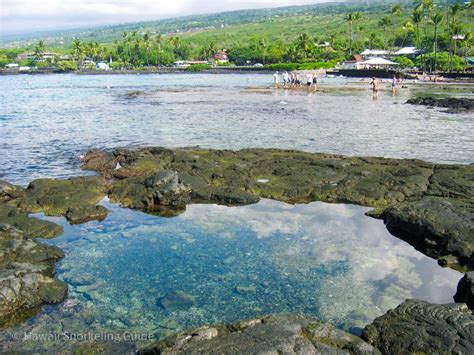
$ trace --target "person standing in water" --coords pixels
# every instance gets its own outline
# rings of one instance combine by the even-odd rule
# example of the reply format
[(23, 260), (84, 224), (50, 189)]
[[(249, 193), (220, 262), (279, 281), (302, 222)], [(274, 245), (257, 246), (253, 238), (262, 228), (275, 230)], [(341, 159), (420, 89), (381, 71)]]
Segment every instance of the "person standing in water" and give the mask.
[(373, 97), (374, 99), (378, 98), (379, 86), (380, 82), (379, 81), (376, 77), (373, 77), (371, 82), (370, 84), (372, 87)]
[(317, 90), (317, 83), (318, 85), (317, 77), (316, 73), (313, 74), (313, 78), (314, 92), (318, 91)]
[(278, 88), (279, 86), (279, 75), (278, 71), (274, 73), (273, 76), (275, 88)]
[(397, 79), (395, 75), (394, 75), (391, 82), (392, 96), (395, 96), (396, 94), (396, 87)]
[(283, 74), (283, 80), (284, 88), (286, 88), (290, 85), (290, 81), (288, 72), (286, 70)]
[(307, 73), (306, 76), (306, 83), (308, 91), (309, 92), (311, 91), (311, 87), (313, 83), (313, 74), (311, 73)]

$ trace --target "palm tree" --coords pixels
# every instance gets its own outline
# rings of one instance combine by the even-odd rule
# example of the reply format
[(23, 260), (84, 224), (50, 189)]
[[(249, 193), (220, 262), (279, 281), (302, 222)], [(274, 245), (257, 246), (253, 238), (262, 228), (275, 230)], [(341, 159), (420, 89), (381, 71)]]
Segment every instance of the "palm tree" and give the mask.
[(35, 45), (34, 50), (35, 56), (37, 60), (41, 60), (43, 57), (45, 50), (45, 45), (43, 40), (41, 40)]
[[(396, 17), (400, 17), (403, 13), (403, 9), (401, 5), (400, 4), (396, 4), (391, 8), (391, 12), (392, 16)], [(393, 36), (392, 47), (395, 47), (396, 33), (396, 25), (397, 27), (396, 21), (394, 21)]]
[(387, 17), (383, 17), (378, 23), (378, 25), (383, 27), (383, 31), (384, 45), (384, 51), (386, 48), (386, 31), (387, 27), (391, 25), (392, 24), (391, 20)]
[(348, 22), (349, 26), (349, 54), (352, 55), (353, 34), (353, 24), (361, 19), (362, 17), (361, 13), (357, 12), (353, 12), (345, 15), (344, 19)]
[(287, 52), (286, 55), (286, 60), (288, 60), (290, 62), (296, 62), (298, 59), (299, 52), (297, 47), (293, 45), (289, 47)]
[(457, 16), (462, 9), (460, 5), (459, 4), (455, 4), (450, 8), (451, 20), (449, 35), (450, 39), (449, 58), (450, 58), (449, 63), (449, 70), (452, 71), (453, 67), (453, 50), (455, 53), (456, 41), (453, 37), (455, 36), (453, 31), (457, 28), (456, 24)]
[(72, 43), (73, 49), (73, 57), (77, 60), (79, 68), (80, 67), (82, 67), (82, 64), (84, 52), (83, 44), (80, 39), (76, 37), (77, 38), (74, 38)]
[(464, 39), (464, 31), (462, 27), (458, 25), (456, 25), (453, 29), (453, 38), (454, 36), (453, 45), (453, 55), (457, 55), (457, 42)]
[(408, 20), (403, 23), (402, 29), (404, 33), (404, 37), (403, 41), (402, 46), (404, 46), (407, 40), (408, 34), (409, 33), (414, 31), (414, 27), (412, 23), (412, 22), (408, 21)]
[(470, 32), (464, 34), (464, 38), (460, 41), (461, 43), (464, 47), (464, 51), (463, 55), (467, 57), (469, 53), (469, 45), (472, 37), (472, 33)]
[(265, 38), (260, 38), (258, 41), (258, 45), (262, 52), (263, 59), (263, 63), (265, 66), (266, 54), (266, 50), (267, 44)]
[(160, 63), (161, 53), (161, 46), (163, 42), (163, 36), (160, 34), (156, 36), (154, 40), (158, 48), (156, 58), (156, 64), (158, 67)]
[(368, 41), (369, 43), (369, 49), (373, 49), (373, 45), (375, 41), (377, 38), (377, 34), (373, 32), (371, 33), (370, 33)]
[(434, 70), (436, 70), (437, 66), (437, 54), (438, 44), (437, 46), (438, 38), (438, 33), (437, 31), (440, 24), (443, 19), (443, 17), (442, 13), (437, 13), (433, 14), (431, 18), (431, 23), (433, 24), (434, 28), (434, 41), (433, 45), (434, 59)]
[(474, 20), (473, 21), (474, 6), (474, 1), (472, 0), (470, 2), (465, 5), (465, 11), (466, 9), (469, 13), (470, 20), (469, 23), (470, 25), (469, 29), (469, 33), (473, 33), (473, 31), (472, 27)]
[(412, 17), (416, 28), (416, 47), (421, 48), (420, 38), (420, 34), (419, 27), (423, 19), (423, 13), (422, 8), (418, 7), (414, 9)]
[(302, 53), (304, 58), (305, 57), (306, 57), (308, 52), (312, 51), (311, 50), (314, 46), (314, 44), (310, 38), (307, 33), (303, 33), (298, 36), (296, 44), (296, 46)]
[(216, 44), (215, 43), (211, 41), (206, 46), (201, 49), (200, 54), (201, 58), (203, 59), (207, 59), (214, 55), (215, 54), (217, 50)]
[(145, 32), (143, 35), (143, 45), (145, 52), (145, 57), (147, 65), (148, 67), (149, 65), (149, 59), (148, 55), (150, 44), (150, 36), (148, 32)]

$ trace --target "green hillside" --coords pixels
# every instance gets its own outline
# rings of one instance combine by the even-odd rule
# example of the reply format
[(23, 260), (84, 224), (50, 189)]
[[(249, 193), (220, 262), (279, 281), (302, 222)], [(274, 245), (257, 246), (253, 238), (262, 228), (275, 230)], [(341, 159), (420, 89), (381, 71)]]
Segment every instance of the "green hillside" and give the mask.
[[(321, 4), (270, 9), (246, 10), (207, 15), (190, 16), (172, 19), (95, 28), (88, 30), (53, 33), (40, 38), (18, 39), (14, 42), (4, 43), (10, 49), (0, 52), (0, 64), (13, 60), (20, 51), (30, 50), (40, 53), (50, 49), (60, 54), (70, 54), (73, 59), (68, 68), (81, 65), (86, 56), (96, 61), (113, 59), (115, 68), (168, 65), (177, 60), (205, 60), (215, 52), (225, 49), (233, 63), (240, 64), (260, 62), (265, 64), (280, 63), (311, 63), (318, 62), (333, 63), (341, 61), (366, 48), (399, 48), (405, 46), (415, 46), (423, 50), (425, 58), (420, 61), (424, 64), (432, 51), (438, 59), (440, 69), (463, 69), (462, 58), (472, 55), (473, 5), (469, 3), (451, 1), (448, 8), (445, 1), (420, 0), (416, 1), (371, 1)], [(414, 65), (411, 58), (402, 59), (402, 64), (409, 66)]]
[[(296, 6), (276, 8), (243, 10), (204, 15), (197, 15), (153, 21), (131, 23), (64, 31), (53, 31), (34, 34), (23, 35), (1, 36), (0, 41), (2, 47), (22, 46), (30, 45), (39, 40), (44, 40), (46, 44), (57, 48), (67, 44), (77, 37), (84, 41), (95, 41), (101, 43), (111, 43), (120, 38), (123, 32), (148, 32), (154, 35), (159, 34), (189, 33), (189, 32), (218, 29), (223, 26), (229, 27), (247, 24), (271, 22), (275, 19), (296, 17), (300, 15), (316, 15), (320, 16), (341, 14), (354, 11), (366, 12), (383, 11), (387, 8), (387, 4), (394, 3), (395, 0), (368, 0), (360, 1), (334, 2), (303, 6)], [(411, 3), (410, 1), (404, 0), (403, 3)]]

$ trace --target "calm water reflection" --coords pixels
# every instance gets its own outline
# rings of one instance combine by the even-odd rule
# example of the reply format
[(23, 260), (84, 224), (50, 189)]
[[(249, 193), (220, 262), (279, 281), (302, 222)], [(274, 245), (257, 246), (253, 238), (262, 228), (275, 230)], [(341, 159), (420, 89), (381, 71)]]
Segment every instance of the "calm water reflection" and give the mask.
[[(381, 221), (364, 216), (366, 208), (349, 205), (326, 204), (318, 202), (305, 205), (290, 205), (270, 200), (263, 200), (256, 205), (232, 208), (213, 205), (192, 205), (179, 217), (168, 219), (146, 215), (103, 202), (112, 211), (105, 221), (70, 227), (62, 219), (52, 218), (65, 226), (64, 235), (49, 242), (64, 249), (67, 257), (59, 264), (58, 276), (70, 284), (70, 300), (61, 306), (47, 307), (45, 312), (17, 330), (32, 332), (100, 332), (132, 331), (139, 333), (145, 332), (163, 336), (179, 329), (210, 323), (228, 322), (269, 313), (298, 313), (315, 316), (357, 333), (366, 324), (408, 298), (415, 298), (442, 303), (451, 302), (460, 273), (440, 268), (435, 261), (421, 254), (405, 243), (389, 235)], [(33, 342), (17, 343), (4, 342), (4, 346), (18, 347), (53, 346), (47, 342), (42, 345)]]

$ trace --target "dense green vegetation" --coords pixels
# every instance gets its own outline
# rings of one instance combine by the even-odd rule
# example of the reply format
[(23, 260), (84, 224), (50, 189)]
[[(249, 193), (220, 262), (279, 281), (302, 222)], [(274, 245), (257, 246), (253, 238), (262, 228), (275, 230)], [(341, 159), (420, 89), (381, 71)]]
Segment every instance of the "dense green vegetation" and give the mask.
[[(24, 48), (0, 49), (0, 66), (13, 61), (18, 54), (26, 50), (33, 51), (39, 59), (47, 48), (61, 54), (71, 54), (72, 62), (60, 64), (49, 61), (50, 65), (60, 66), (60, 71), (68, 71), (85, 65), (87, 57), (95, 61), (113, 61), (111, 67), (115, 69), (148, 66), (167, 66), (178, 60), (206, 60), (216, 51), (225, 49), (232, 63), (239, 65), (261, 63), (271, 68), (308, 69), (331, 67), (366, 48), (392, 49), (408, 46), (416, 46), (424, 53), (416, 58), (401, 57), (396, 59), (403, 67), (419, 66), (426, 70), (463, 70), (466, 64), (464, 57), (472, 55), (472, 43), (473, 3), (451, 2), (449, 7), (445, 2), (437, 2), (430, 0), (418, 0), (413, 2), (398, 3), (392, 2), (329, 4), (271, 9), (238, 11), (220, 14), (195, 16), (151, 22), (108, 27), (82, 33), (58, 46), (56, 40), (41, 40)], [(206, 66), (194, 67), (190, 70), (202, 69)]]

